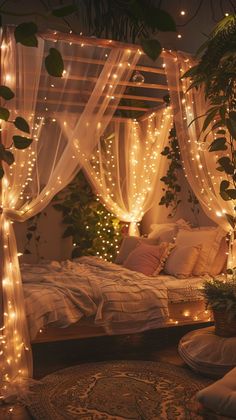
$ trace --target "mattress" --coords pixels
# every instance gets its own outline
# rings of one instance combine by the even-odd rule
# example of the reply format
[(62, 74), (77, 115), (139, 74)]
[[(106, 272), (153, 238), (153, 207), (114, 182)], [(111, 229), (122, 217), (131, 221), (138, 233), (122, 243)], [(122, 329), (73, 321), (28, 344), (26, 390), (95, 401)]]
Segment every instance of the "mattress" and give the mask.
[(85, 319), (93, 319), (95, 325), (102, 328), (109, 334), (118, 334), (141, 331), (152, 328), (158, 328), (166, 325), (170, 321), (169, 304), (174, 303), (180, 304), (184, 302), (203, 301), (200, 291), (204, 278), (178, 279), (171, 276), (163, 275), (153, 277), (144, 275), (94, 257), (82, 257), (76, 260), (59, 262), (55, 261), (41, 263), (36, 265), (22, 264), (21, 269), (26, 307), (26, 313), (31, 339), (35, 338), (39, 331), (48, 326), (64, 328)]

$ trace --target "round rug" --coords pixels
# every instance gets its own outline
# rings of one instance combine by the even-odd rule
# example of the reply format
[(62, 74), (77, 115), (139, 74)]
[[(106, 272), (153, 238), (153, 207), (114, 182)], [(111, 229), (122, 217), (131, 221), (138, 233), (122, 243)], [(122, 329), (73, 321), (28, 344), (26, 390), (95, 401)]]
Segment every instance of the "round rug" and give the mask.
[(122, 420), (126, 419), (149, 420), (175, 420), (202, 419), (195, 413), (191, 412), (190, 403), (197, 391), (208, 385), (210, 381), (204, 378), (198, 378), (196, 374), (186, 369), (162, 362), (140, 361), (114, 361), (82, 364), (58, 371), (45, 377), (37, 387), (37, 391), (30, 396), (27, 406), (33, 417), (38, 420), (60, 420), (64, 419), (103, 420)]

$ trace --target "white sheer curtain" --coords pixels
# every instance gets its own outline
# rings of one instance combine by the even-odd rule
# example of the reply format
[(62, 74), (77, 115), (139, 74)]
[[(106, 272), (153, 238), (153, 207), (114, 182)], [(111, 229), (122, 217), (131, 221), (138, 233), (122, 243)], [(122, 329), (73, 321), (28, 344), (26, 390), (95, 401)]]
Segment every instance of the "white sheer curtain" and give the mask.
[[(27, 48), (15, 44), (12, 29), (6, 29), (1, 42), (1, 84), (7, 84), (17, 95), (9, 103), (11, 110), (10, 120), (13, 121), (18, 114), (30, 122), (33, 141), (30, 147), (24, 150), (17, 150), (12, 145), (12, 134), (18, 134), (13, 124), (2, 123), (1, 137), (3, 145), (13, 150), (16, 162), (10, 167), (4, 164), (5, 175), (2, 182), (1, 201), (0, 205), (1, 209), (1, 251), (3, 262), (0, 292), (3, 303), (1, 308), (3, 319), (0, 331), (0, 382), (1, 398), (17, 393), (27, 381), (24, 380), (32, 374), (32, 360), (24, 304), (23, 293), (13, 226), (14, 221), (24, 221), (41, 211), (58, 191), (68, 184), (80, 167), (78, 147), (81, 155), (87, 155), (96, 142), (95, 132), (98, 128), (101, 132), (112, 117), (119, 99), (109, 97), (108, 92), (112, 91), (114, 95), (123, 91), (132, 70), (132, 65), (137, 62), (138, 52), (86, 45), (82, 45), (59, 41), (57, 46), (65, 59), (65, 70), (63, 78), (52, 78), (46, 73), (42, 60), (49, 48), (55, 46), (54, 42), (39, 40), (39, 48)], [(99, 65), (91, 64), (94, 57), (98, 61)]]
[(173, 122), (171, 108), (162, 108), (141, 121), (134, 120), (118, 121), (110, 123), (105, 133), (99, 140), (92, 156), (84, 161), (84, 168), (90, 181), (98, 195), (109, 211), (113, 213), (122, 221), (131, 223), (129, 224), (129, 235), (139, 235), (138, 223), (149, 208), (153, 206), (153, 201), (156, 195), (159, 179), (163, 174), (166, 163), (166, 159), (160, 154), (168, 140), (169, 132)]
[[(212, 132), (208, 135), (206, 143), (203, 141), (205, 133), (201, 134), (201, 130), (204, 119), (195, 117), (204, 115), (207, 109), (207, 105), (204, 93), (202, 89), (195, 89), (187, 90), (191, 82), (189, 78), (180, 80), (181, 76), (191, 67), (196, 64), (189, 54), (179, 53), (164, 53), (165, 68), (168, 82), (179, 144), (185, 172), (192, 189), (200, 202), (207, 215), (225, 230), (231, 234), (231, 239), (232, 246), (234, 238), (231, 226), (224, 215), (224, 213), (236, 216), (234, 208), (235, 204), (233, 201), (224, 201), (220, 195), (220, 183), (226, 177), (222, 173), (216, 170), (217, 165), (217, 161), (221, 156), (221, 152), (217, 153), (209, 152), (208, 147), (214, 139), (214, 133)], [(236, 265), (236, 260), (235, 251), (231, 255), (229, 263), (232, 267)]]

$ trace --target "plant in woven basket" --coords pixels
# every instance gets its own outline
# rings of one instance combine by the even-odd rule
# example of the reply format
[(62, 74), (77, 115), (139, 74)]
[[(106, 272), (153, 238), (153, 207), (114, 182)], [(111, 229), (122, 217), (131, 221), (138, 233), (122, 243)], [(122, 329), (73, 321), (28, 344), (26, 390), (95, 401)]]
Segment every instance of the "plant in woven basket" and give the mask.
[(202, 293), (206, 301), (206, 307), (212, 310), (214, 316), (215, 324), (215, 328), (216, 334), (223, 336), (231, 336), (236, 335), (236, 270), (235, 267), (232, 271), (232, 275), (231, 279), (224, 280), (216, 278), (204, 282)]

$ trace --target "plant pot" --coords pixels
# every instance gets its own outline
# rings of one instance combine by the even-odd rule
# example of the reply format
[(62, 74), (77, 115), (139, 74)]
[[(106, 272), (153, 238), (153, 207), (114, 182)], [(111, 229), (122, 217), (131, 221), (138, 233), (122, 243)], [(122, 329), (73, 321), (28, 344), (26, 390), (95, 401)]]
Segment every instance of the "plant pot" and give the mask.
[(222, 337), (232, 337), (236, 336), (236, 318), (233, 318), (233, 319), (229, 321), (229, 315), (225, 312), (221, 311), (223, 312), (213, 310), (213, 314), (215, 323), (215, 334)]

